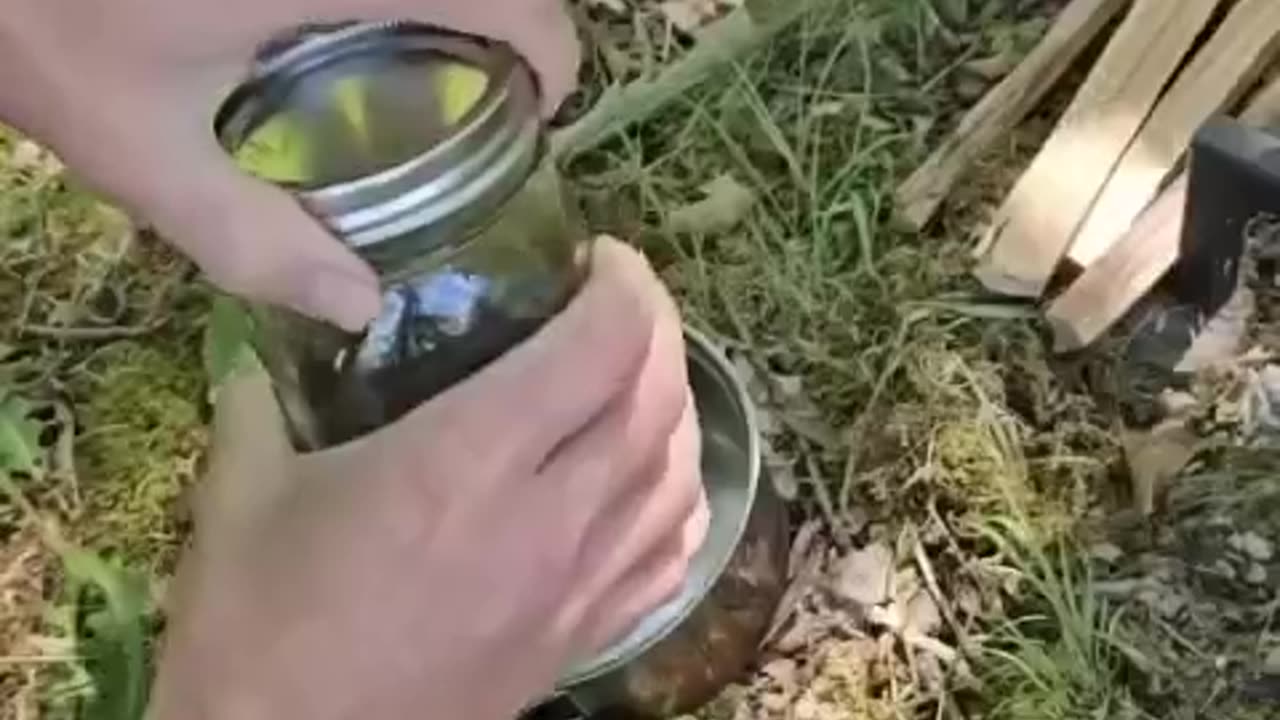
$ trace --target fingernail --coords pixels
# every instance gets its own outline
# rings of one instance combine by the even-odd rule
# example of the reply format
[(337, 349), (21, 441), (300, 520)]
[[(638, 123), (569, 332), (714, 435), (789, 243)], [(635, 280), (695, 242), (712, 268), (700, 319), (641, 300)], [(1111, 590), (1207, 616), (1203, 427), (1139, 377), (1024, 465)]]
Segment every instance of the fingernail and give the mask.
[(354, 332), (360, 331), (378, 314), (380, 307), (380, 291), (376, 282), (368, 279), (356, 277), (341, 271), (324, 270), (314, 274), (308, 281), (307, 293), (310, 307), (314, 308), (314, 312), (347, 331)]

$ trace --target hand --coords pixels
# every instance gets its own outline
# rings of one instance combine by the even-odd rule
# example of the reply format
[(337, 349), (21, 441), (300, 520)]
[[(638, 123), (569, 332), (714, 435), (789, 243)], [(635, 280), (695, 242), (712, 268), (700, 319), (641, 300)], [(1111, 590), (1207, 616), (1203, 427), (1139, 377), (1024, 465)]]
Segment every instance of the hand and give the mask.
[(218, 144), (211, 127), (218, 104), (247, 70), (259, 46), (277, 34), (303, 24), (358, 19), (407, 19), (508, 41), (527, 57), (539, 74), (548, 112), (566, 96), (574, 80), (579, 51), (574, 29), (559, 0), (110, 0), (0, 0), (0, 122), (10, 123), (52, 149), (83, 180), (149, 223), (194, 259), (212, 280), (228, 290), (257, 300), (285, 305), (355, 330), (373, 317), (379, 306), (374, 273), (305, 214), (284, 192), (241, 174)]
[(386, 430), (337, 449), (300, 457), (289, 450), (269, 388), (261, 376), (238, 382), (221, 392), (213, 461), (197, 511), (195, 544), (179, 573), (152, 709), (153, 720), (375, 720), (412, 717), (512, 720), (519, 709), (551, 689), (559, 670), (615, 639), (679, 589), (690, 557), (706, 533), (707, 513), (699, 476), (700, 438), (687, 383), (682, 332), (676, 309), (642, 258), (609, 240), (598, 247), (590, 279), (576, 301), (531, 340)]

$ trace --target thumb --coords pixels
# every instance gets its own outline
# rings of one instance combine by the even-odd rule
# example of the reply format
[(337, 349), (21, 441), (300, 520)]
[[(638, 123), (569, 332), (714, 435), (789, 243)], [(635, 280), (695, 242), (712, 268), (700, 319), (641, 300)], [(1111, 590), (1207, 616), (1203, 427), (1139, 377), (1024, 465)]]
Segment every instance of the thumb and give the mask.
[(131, 199), (138, 212), (148, 218), (167, 239), (191, 257), (217, 286), (248, 299), (286, 307), (355, 332), (376, 315), (379, 307), (378, 281), (374, 271), (315, 220), (288, 193), (241, 171), (212, 139), (168, 143), (159, 165), (139, 173), (142, 186)]

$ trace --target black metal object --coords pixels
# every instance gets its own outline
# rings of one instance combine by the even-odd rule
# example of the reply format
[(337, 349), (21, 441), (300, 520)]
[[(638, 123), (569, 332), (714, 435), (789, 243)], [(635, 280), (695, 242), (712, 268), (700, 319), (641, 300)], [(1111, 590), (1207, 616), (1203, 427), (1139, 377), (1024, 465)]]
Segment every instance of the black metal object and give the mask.
[(1269, 214), (1280, 216), (1280, 134), (1248, 126), (1235, 119), (1220, 117), (1207, 122), (1197, 133), (1190, 152), (1187, 203), (1180, 259), (1173, 276), (1173, 288), (1179, 302), (1195, 307), (1203, 318), (1212, 316), (1226, 304), (1236, 290), (1246, 247), (1246, 229), (1256, 218)]

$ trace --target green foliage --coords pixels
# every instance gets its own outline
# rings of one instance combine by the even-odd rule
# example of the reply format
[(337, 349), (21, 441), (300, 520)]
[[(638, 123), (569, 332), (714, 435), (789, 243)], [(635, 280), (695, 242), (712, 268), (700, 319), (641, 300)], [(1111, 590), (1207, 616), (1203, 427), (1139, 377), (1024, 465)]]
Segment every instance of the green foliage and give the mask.
[(83, 618), (77, 633), (77, 649), (94, 684), (82, 714), (88, 720), (141, 720), (145, 711), (149, 688), (147, 583), (143, 577), (90, 552), (66, 547), (61, 557), (68, 584), (68, 597), (77, 600)]
[(202, 345), (202, 359), (211, 394), (216, 392), (228, 380), (237, 373), (249, 368), (258, 362), (252, 346), (253, 319), (238, 300), (221, 294), (214, 298), (207, 320)]
[(1092, 576), (1077, 551), (1065, 541), (1047, 545), (1036, 529), (1017, 519), (997, 519), (990, 521), (985, 534), (1029, 589), (1022, 612), (1014, 619), (1000, 620), (983, 652), (986, 663), (981, 669), (987, 695), (994, 704), (989, 716), (997, 720), (1084, 720), (1088, 719), (1145, 720), (1149, 718), (1134, 699), (1128, 678), (1151, 668), (1151, 662), (1126, 640), (1127, 628), (1122, 614), (1117, 612), (1093, 589)]
[(41, 463), (39, 440), (39, 427), (29, 416), (31, 409), (30, 404), (15, 394), (0, 386), (0, 473), (27, 473), (35, 471)]
[(63, 572), (63, 599), (55, 619), (62, 619), (63, 639), (71, 642), (76, 660), (65, 663), (62, 703), (55, 693), (48, 698), (54, 705), (86, 701), (82, 716), (91, 720), (141, 720), (145, 709), (148, 680), (146, 661), (147, 584), (143, 578), (67, 541), (55, 524), (27, 500), (15, 479), (16, 474), (39, 476), (44, 465), (38, 425), (29, 418), (30, 403), (0, 388), (0, 492), (42, 531), (44, 542), (60, 558)]
[(180, 499), (185, 487), (193, 481), (205, 448), (207, 432), (202, 412), (201, 394), (205, 388), (197, 348), (177, 346), (164, 349), (140, 342), (124, 340), (101, 351), (87, 367), (88, 371), (75, 385), (82, 425), (91, 430), (81, 437), (77, 447), (87, 512), (94, 518), (83, 539), (95, 549), (120, 552), (129, 563), (164, 575), (173, 566), (181, 541)]

